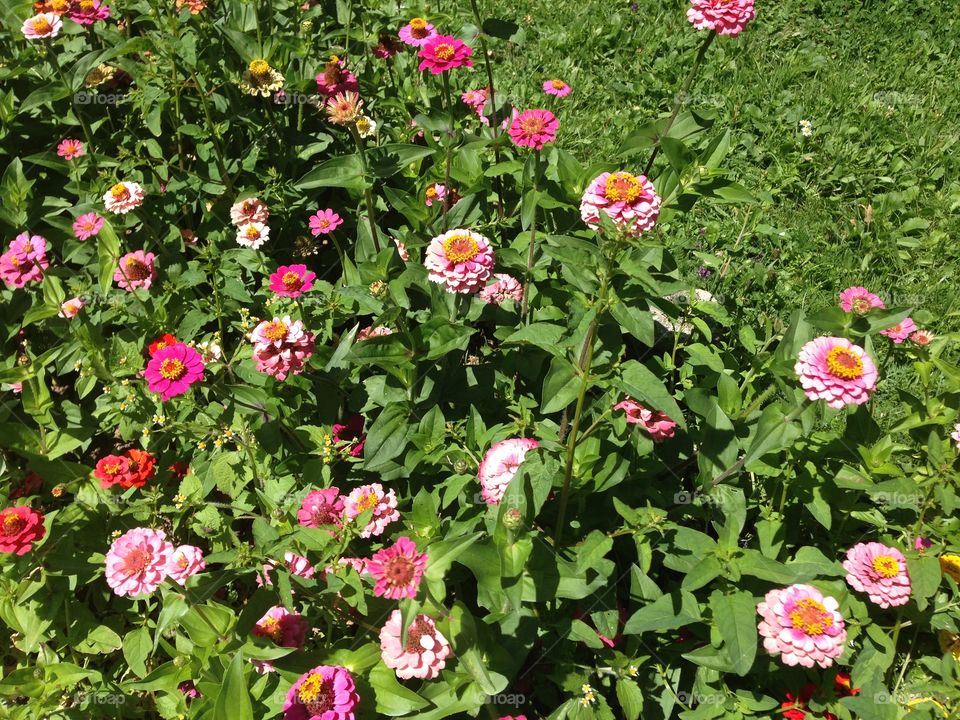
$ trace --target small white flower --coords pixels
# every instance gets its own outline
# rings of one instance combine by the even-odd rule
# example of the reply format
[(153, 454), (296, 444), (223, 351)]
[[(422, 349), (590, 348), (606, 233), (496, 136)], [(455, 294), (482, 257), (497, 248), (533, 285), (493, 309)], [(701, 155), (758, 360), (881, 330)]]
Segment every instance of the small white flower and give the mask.
[(236, 239), (239, 245), (253, 249), (259, 249), (269, 238), (269, 227), (263, 223), (253, 222), (242, 225), (238, 227)]
[(356, 122), (356, 128), (359, 135), (363, 138), (367, 138), (376, 134), (377, 128), (377, 123), (371, 118), (365, 115), (361, 115)]

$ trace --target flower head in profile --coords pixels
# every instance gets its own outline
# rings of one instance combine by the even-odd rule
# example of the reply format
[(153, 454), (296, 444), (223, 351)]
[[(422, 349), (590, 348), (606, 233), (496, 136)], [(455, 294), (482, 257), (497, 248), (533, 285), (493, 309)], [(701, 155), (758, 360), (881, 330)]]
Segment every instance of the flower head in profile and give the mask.
[(356, 92), (359, 88), (357, 79), (354, 74), (347, 70), (345, 61), (334, 55), (327, 64), (322, 72), (315, 77), (318, 91), (321, 95), (330, 96), (349, 91)]
[(558, 97), (565, 97), (571, 93), (572, 89), (566, 82), (558, 79), (544, 81), (543, 88), (545, 93)]
[(85, 148), (82, 142), (75, 139), (64, 139), (57, 145), (57, 155), (67, 161), (71, 161), (85, 154)]
[(880, 331), (880, 333), (888, 337), (896, 344), (901, 344), (907, 340), (918, 329), (914, 321), (908, 317), (891, 327)]
[(449, 293), (474, 294), (483, 289), (492, 273), (494, 262), (494, 255), (489, 240), (481, 234), (465, 229), (453, 229), (433, 239), (427, 248), (424, 263), (428, 271), (428, 279), (433, 282), (443, 284)]
[(954, 427), (953, 431), (951, 432), (950, 437), (955, 443), (958, 450), (960, 450), (960, 423), (957, 423)]
[(327, 209), (319, 210), (309, 218), (309, 225), (311, 233), (314, 237), (324, 234), (328, 234), (332, 232), (343, 223), (343, 219), (335, 212), (328, 207)]
[(871, 601), (884, 608), (906, 604), (910, 600), (911, 582), (907, 569), (906, 557), (898, 550), (876, 542), (857, 544), (848, 551), (843, 566), (847, 572), (846, 581), (850, 586), (859, 591), (867, 593)]
[(106, 582), (118, 596), (135, 596), (154, 592), (165, 579), (170, 558), (174, 549), (163, 531), (141, 528), (133, 528), (117, 538), (112, 544), (106, 556)]
[(236, 226), (243, 226), (252, 223), (266, 223), (269, 217), (270, 213), (268, 206), (257, 197), (251, 197), (238, 202), (233, 205), (230, 210), (231, 222)]
[(99, 21), (105, 20), (110, 17), (110, 8), (100, 0), (75, 0), (71, 5), (70, 10), (68, 15), (69, 19), (82, 25), (89, 25)]
[(264, 224), (259, 222), (251, 222), (237, 227), (236, 242), (241, 246), (256, 250), (263, 246), (269, 238), (270, 228)]
[(319, 528), (325, 526), (341, 527), (344, 510), (344, 498), (340, 495), (338, 487), (332, 487), (320, 490), (314, 490), (306, 495), (297, 514), (298, 522), (301, 526), (311, 528)]
[(654, 442), (660, 442), (674, 437), (677, 423), (661, 411), (648, 409), (628, 397), (623, 401), (614, 406), (615, 411), (620, 410), (625, 411), (628, 424), (639, 424), (651, 437)]
[(240, 87), (243, 92), (253, 96), (268, 97), (277, 91), (282, 89), (285, 79), (283, 75), (272, 67), (265, 59), (259, 58), (250, 62), (243, 74)]
[(754, 0), (690, 0), (692, 7), (688, 9), (687, 14), (688, 21), (698, 30), (711, 30), (720, 35), (735, 36), (744, 30), (748, 23), (754, 19), (755, 15)]
[(508, 301), (518, 303), (522, 302), (523, 296), (523, 287), (521, 283), (509, 274), (501, 273), (493, 274), (494, 282), (484, 287), (479, 294), (479, 298), (485, 302), (493, 304), (500, 305)]
[(283, 720), (356, 720), (355, 710), (360, 701), (353, 677), (347, 669), (341, 666), (317, 666), (300, 676), (287, 693), (283, 708)]
[(278, 646), (285, 647), (302, 648), (309, 628), (309, 622), (301, 615), (287, 610), (281, 606), (274, 606), (257, 622), (251, 632), (255, 636), (270, 638)]
[(172, 553), (166, 569), (168, 577), (180, 585), (185, 585), (187, 579), (205, 569), (206, 563), (201, 549), (191, 545), (182, 545), (175, 548)]
[(873, 309), (884, 309), (885, 305), (880, 297), (861, 286), (852, 286), (840, 293), (840, 307), (846, 312), (858, 315), (865, 315)]
[(427, 39), (420, 47), (418, 55), (421, 59), (418, 69), (421, 71), (428, 70), (435, 75), (463, 66), (472, 67), (472, 48), (461, 41), (451, 36), (437, 34)]
[(936, 337), (931, 331), (924, 329), (918, 329), (909, 336), (911, 343), (920, 347), (927, 347), (933, 342)]
[(406, 642), (403, 641), (402, 612), (395, 608), (380, 632), (381, 657), (385, 665), (393, 670), (400, 679), (435, 679), (446, 664), (446, 660), (451, 654), (451, 649), (448, 641), (437, 628), (433, 619), (424, 614), (416, 615), (407, 630)]
[(538, 109), (524, 111), (514, 118), (508, 130), (510, 137), (517, 146), (538, 150), (542, 149), (546, 144), (554, 141), (559, 127), (559, 122), (553, 113), (547, 110)]
[(478, 477), (482, 490), (481, 495), (488, 505), (498, 505), (501, 501), (509, 484), (516, 475), (527, 453), (531, 450), (539, 447), (539, 442), (531, 438), (511, 438), (493, 444), (487, 451), (478, 469)]
[(839, 605), (836, 599), (824, 596), (820, 591), (810, 585), (796, 584), (786, 588), (770, 590), (756, 608), (762, 619), (757, 629), (764, 640), (764, 647), (770, 655), (778, 655), (785, 664), (791, 666), (799, 665), (810, 668), (816, 665), (826, 669), (843, 653), (847, 635), (844, 621), (838, 610)]
[(794, 369), (809, 400), (824, 399), (831, 408), (840, 409), (847, 405), (866, 403), (875, 389), (878, 377), (877, 369), (872, 360), (863, 349), (842, 337), (820, 337), (809, 342), (801, 348)]
[(380, 483), (374, 483), (356, 488), (349, 493), (345, 500), (345, 518), (352, 520), (368, 511), (372, 511), (372, 515), (368, 523), (359, 535), (364, 538), (381, 535), (389, 524), (400, 519), (400, 513), (396, 510), (397, 504), (396, 494), (392, 489), (385, 492)]
[(34, 543), (40, 540), (45, 536), (44, 515), (26, 505), (3, 508), (0, 512), (0, 553), (12, 553), (20, 556), (24, 555), (32, 549)]
[(62, 28), (63, 22), (57, 14), (50, 12), (44, 12), (36, 15), (24, 21), (21, 29), (24, 36), (29, 40), (35, 40), (56, 37)]
[(638, 236), (654, 227), (659, 214), (662, 201), (651, 182), (643, 175), (637, 176), (625, 171), (620, 171), (612, 173), (603, 173), (591, 182), (582, 198), (580, 208), (582, 220), (592, 229), (597, 230), (600, 226), (599, 213), (604, 212), (617, 228), (631, 236)]
[(60, 311), (58, 314), (59, 317), (67, 319), (71, 319), (77, 316), (82, 309), (86, 306), (86, 302), (81, 297), (74, 297), (63, 302), (60, 306)]
[(92, 237), (97, 236), (104, 223), (104, 218), (94, 212), (90, 212), (77, 217), (72, 226), (73, 231), (76, 238), (81, 241), (85, 241)]
[(156, 277), (155, 260), (155, 254), (142, 250), (138, 250), (122, 256), (119, 260), (118, 265), (114, 273), (113, 279), (121, 289), (132, 292), (139, 288), (149, 289)]
[(106, 210), (115, 214), (125, 214), (138, 207), (142, 204), (145, 194), (141, 185), (131, 181), (123, 181), (115, 184), (102, 196)]
[(394, 600), (415, 597), (428, 560), (427, 553), (419, 553), (414, 542), (406, 537), (400, 537), (395, 544), (374, 554), (366, 565), (366, 571), (375, 578), (374, 595)]
[(205, 362), (197, 350), (188, 345), (178, 343), (162, 348), (155, 352), (148, 363), (144, 372), (149, 391), (160, 394), (162, 400), (166, 401), (173, 397), (184, 394), (195, 384), (203, 380)]
[(334, 124), (347, 125), (354, 125), (362, 113), (363, 102), (357, 93), (352, 91), (345, 91), (328, 98), (325, 105), (327, 115), (330, 122)]
[[(371, 326), (360, 329), (357, 333), (356, 338), (356, 342), (359, 342), (371, 339), (371, 338), (388, 336), (393, 334), (393, 330), (387, 326)], [(358, 452), (356, 456), (360, 456)]]
[(278, 295), (286, 297), (298, 297), (312, 288), (316, 274), (307, 270), (306, 266), (301, 264), (286, 266), (280, 266), (270, 277), (269, 289)]
[(423, 18), (419, 17), (415, 17), (409, 21), (409, 23), (401, 28), (398, 33), (400, 40), (406, 44), (415, 47), (422, 47), (428, 40), (437, 35), (435, 28)]

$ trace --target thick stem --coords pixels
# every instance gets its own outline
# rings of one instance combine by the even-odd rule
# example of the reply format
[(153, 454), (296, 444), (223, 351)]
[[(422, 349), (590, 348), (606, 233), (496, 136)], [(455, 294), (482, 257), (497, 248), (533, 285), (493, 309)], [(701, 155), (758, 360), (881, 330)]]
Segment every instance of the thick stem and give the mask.
[(381, 250), (375, 216), (374, 202), (371, 187), (368, 182), (367, 175), (368, 167), (365, 149), (365, 143), (355, 125), (350, 125), (350, 130), (356, 144), (361, 162), (362, 171), (364, 176), (364, 195), (370, 231), (375, 251), (378, 255)]
[(454, 128), (453, 106), (452, 101), (448, 73), (444, 72), (442, 75), (442, 79), (445, 102), (447, 111), (449, 115), (449, 124), (446, 141), (445, 176), (445, 186), (447, 195), (441, 200), (442, 216), (442, 227), (444, 233), (448, 230), (448, 222), (447, 217), (449, 204), (447, 201), (450, 191), (450, 182), (452, 159)]
[[(533, 212), (533, 216), (531, 221), (530, 236), (527, 258), (526, 271), (523, 288), (522, 301), (522, 309), (521, 314), (524, 324), (527, 324), (529, 320), (529, 291), (532, 280), (532, 271), (535, 258), (536, 229), (537, 217), (537, 207), (535, 206)], [(533, 184), (533, 189), (535, 193), (539, 193), (539, 189), (541, 174), (541, 161), (540, 150), (535, 150), (535, 160)]]

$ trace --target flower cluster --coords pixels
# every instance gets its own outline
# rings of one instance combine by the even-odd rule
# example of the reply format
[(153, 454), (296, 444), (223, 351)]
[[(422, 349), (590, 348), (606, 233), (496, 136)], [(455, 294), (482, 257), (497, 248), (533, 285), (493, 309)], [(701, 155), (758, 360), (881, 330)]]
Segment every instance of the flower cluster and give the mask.
[(151, 453), (131, 447), (122, 455), (108, 455), (98, 460), (94, 469), (93, 476), (100, 481), (100, 487), (107, 488), (118, 486), (123, 489), (135, 488), (142, 488), (156, 473), (156, 459)]
[(0, 276), (6, 285), (13, 288), (22, 288), (29, 283), (42, 281), (44, 270), (50, 266), (46, 253), (47, 249), (47, 242), (44, 237), (27, 233), (20, 233), (9, 245), (7, 251), (0, 255)]
[(168, 541), (163, 531), (144, 528), (133, 528), (114, 540), (106, 556), (106, 581), (118, 596), (135, 596), (154, 592), (168, 576), (182, 586), (188, 578), (205, 568), (201, 549), (187, 545), (175, 547)]

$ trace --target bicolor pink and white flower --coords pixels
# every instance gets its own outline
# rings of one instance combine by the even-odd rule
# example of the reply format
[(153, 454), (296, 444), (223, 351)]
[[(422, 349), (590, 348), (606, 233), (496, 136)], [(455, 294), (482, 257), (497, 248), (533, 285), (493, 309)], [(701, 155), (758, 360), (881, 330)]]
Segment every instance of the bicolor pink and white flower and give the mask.
[(192, 385), (202, 381), (205, 363), (200, 353), (191, 346), (181, 343), (178, 343), (160, 348), (150, 359), (143, 374), (147, 382), (149, 391), (160, 395), (163, 401), (186, 393)]
[(399, 538), (394, 545), (376, 552), (366, 564), (366, 571), (375, 578), (374, 595), (394, 600), (415, 597), (428, 560), (428, 553), (420, 553), (413, 541), (404, 536)]
[(867, 593), (872, 602), (884, 608), (903, 605), (909, 601), (911, 593), (911, 582), (908, 572), (906, 558), (900, 551), (877, 542), (857, 543), (848, 551), (843, 566), (847, 572), (846, 579), (847, 583), (856, 590)]
[(145, 196), (144, 190), (140, 184), (130, 181), (123, 181), (115, 184), (102, 196), (106, 210), (115, 214), (125, 214), (141, 205)]
[(231, 222), (237, 227), (253, 223), (267, 223), (270, 213), (268, 206), (256, 197), (251, 197), (238, 202), (233, 205), (230, 210)]
[(237, 227), (236, 241), (239, 245), (256, 250), (263, 246), (269, 238), (269, 227), (263, 223), (257, 222), (251, 222)]
[(529, 451), (539, 447), (539, 442), (531, 438), (510, 438), (494, 444), (488, 449), (478, 469), (478, 479), (482, 487), (481, 495), (488, 505), (498, 505), (501, 501), (509, 484), (516, 475), (524, 458)]
[(317, 666), (300, 676), (287, 693), (283, 708), (283, 720), (356, 720), (355, 710), (360, 701), (352, 674), (343, 666)]
[(142, 250), (138, 250), (122, 256), (119, 260), (118, 266), (114, 272), (113, 279), (121, 289), (132, 292), (139, 288), (149, 289), (156, 277), (155, 261), (156, 257), (153, 253)]
[(659, 214), (662, 200), (657, 194), (652, 183), (643, 175), (637, 176), (627, 172), (619, 171), (614, 173), (604, 172), (592, 181), (583, 195), (580, 206), (581, 218), (589, 227), (595, 230), (600, 227), (600, 212), (605, 213), (619, 230), (631, 236), (638, 236), (654, 227)]
[(507, 301), (519, 303), (523, 300), (523, 287), (521, 283), (509, 274), (501, 273), (497, 273), (492, 276), (496, 280), (482, 289), (479, 294), (479, 298), (485, 302), (500, 305)]
[(677, 423), (660, 410), (651, 410), (633, 400), (628, 398), (614, 406), (614, 410), (623, 410), (626, 414), (626, 419), (629, 424), (640, 424), (651, 437), (654, 442), (662, 442), (675, 436), (675, 430)]
[(269, 277), (269, 289), (278, 295), (288, 297), (298, 297), (312, 288), (316, 274), (310, 271), (301, 263), (288, 266), (281, 266)]
[(698, 30), (711, 30), (720, 35), (735, 36), (742, 32), (755, 16), (754, 0), (690, 0), (692, 6), (687, 12), (687, 17), (690, 23)]
[(491, 275), (494, 265), (494, 254), (489, 240), (481, 234), (465, 229), (454, 229), (434, 238), (427, 247), (424, 264), (428, 271), (428, 279), (433, 282), (443, 284), (449, 293), (471, 294), (476, 293), (483, 289)]
[(56, 37), (62, 28), (63, 23), (59, 16), (51, 12), (40, 13), (24, 21), (21, 29), (24, 36), (29, 40), (33, 40)]
[(356, 342), (364, 341), (376, 337), (384, 337), (393, 334), (393, 330), (386, 326), (371, 326), (369, 327), (360, 329), (357, 333), (356, 338)]
[(866, 403), (876, 388), (878, 374), (876, 366), (864, 349), (841, 337), (819, 337), (809, 342), (801, 348), (794, 368), (804, 392), (810, 400), (824, 399), (831, 408), (840, 409), (847, 405)]
[(285, 647), (302, 648), (309, 628), (309, 622), (302, 615), (287, 610), (281, 606), (274, 606), (257, 622), (251, 632), (255, 636), (270, 638), (278, 646)]
[(303, 371), (306, 361), (312, 356), (315, 346), (314, 336), (306, 331), (301, 320), (292, 321), (289, 316), (261, 322), (250, 336), (254, 345), (253, 356), (258, 371), (274, 376), (277, 380), (284, 380), (289, 374), (298, 375)]
[(408, 45), (415, 47), (422, 47), (428, 40), (437, 35), (435, 28), (423, 18), (415, 17), (399, 30), (398, 34), (401, 41)]
[(207, 567), (202, 550), (198, 547), (190, 545), (181, 545), (174, 549), (168, 562), (166, 570), (167, 576), (182, 587), (188, 578), (202, 571)]
[(81, 297), (74, 297), (63, 302), (60, 306), (59, 317), (67, 319), (71, 319), (77, 316), (82, 309), (86, 306), (86, 302)]
[(114, 540), (106, 556), (106, 581), (118, 596), (134, 596), (154, 592), (167, 576), (167, 568), (174, 549), (163, 531), (144, 528), (133, 528)]
[(901, 344), (907, 340), (918, 329), (914, 321), (908, 317), (891, 327), (880, 331), (880, 333), (891, 339), (896, 344)]
[(764, 640), (764, 647), (770, 655), (779, 655), (782, 662), (789, 666), (799, 665), (810, 668), (816, 665), (826, 669), (843, 653), (847, 635), (844, 621), (838, 610), (839, 605), (836, 599), (825, 595), (811, 585), (795, 584), (786, 588), (770, 590), (756, 608), (762, 619), (757, 629)]
[(311, 491), (303, 500), (297, 516), (299, 524), (304, 527), (317, 528), (328, 526), (341, 527), (341, 522), (344, 512), (344, 499), (340, 494), (337, 486), (324, 489)]
[(873, 309), (884, 309), (885, 305), (881, 298), (864, 287), (860, 286), (853, 286), (846, 289), (840, 293), (840, 306), (845, 312), (852, 313), (859, 315), (864, 315)]
[(395, 608), (380, 632), (381, 657), (385, 665), (393, 670), (400, 679), (435, 679), (446, 664), (446, 660), (451, 654), (451, 649), (448, 641), (437, 628), (434, 620), (425, 614), (417, 614), (408, 628), (405, 644), (403, 640), (402, 612)]
[(77, 217), (72, 226), (73, 231), (76, 238), (81, 241), (85, 241), (92, 237), (97, 236), (104, 223), (104, 218), (94, 212), (90, 212), (81, 215)]
[(359, 535), (365, 538), (381, 535), (389, 524), (400, 519), (400, 515), (397, 509), (397, 498), (393, 489), (385, 491), (380, 483), (373, 483), (353, 489), (347, 496), (344, 503), (345, 507), (344, 514), (345, 518), (352, 520), (364, 513), (372, 510), (372, 516)]

